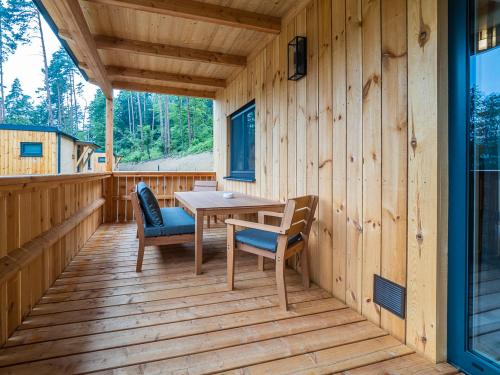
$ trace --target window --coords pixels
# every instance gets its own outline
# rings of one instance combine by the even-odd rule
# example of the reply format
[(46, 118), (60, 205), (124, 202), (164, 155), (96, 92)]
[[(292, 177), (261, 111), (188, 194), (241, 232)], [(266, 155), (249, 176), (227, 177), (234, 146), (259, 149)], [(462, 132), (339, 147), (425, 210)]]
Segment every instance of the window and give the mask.
[(102, 163), (101, 164), (106, 162), (106, 157), (98, 157), (98, 163)]
[(91, 161), (90, 156), (87, 161), (87, 168), (89, 171), (92, 170)]
[(229, 122), (230, 142), (229, 146), (230, 152), (230, 163), (229, 170), (230, 174), (226, 179), (234, 179), (252, 182), (255, 181), (255, 101), (252, 101), (242, 108), (230, 116)]
[(42, 143), (40, 142), (21, 142), (20, 145), (20, 156), (23, 157), (41, 157), (43, 156), (42, 149)]

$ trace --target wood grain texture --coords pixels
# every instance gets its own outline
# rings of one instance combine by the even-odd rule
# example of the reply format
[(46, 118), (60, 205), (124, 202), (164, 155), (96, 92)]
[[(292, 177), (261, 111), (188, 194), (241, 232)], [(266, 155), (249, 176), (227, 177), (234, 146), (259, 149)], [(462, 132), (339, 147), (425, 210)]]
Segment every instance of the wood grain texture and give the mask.
[[(0, 351), (0, 372), (8, 374), (37, 374), (101, 372), (106, 374), (119, 373), (135, 374), (172, 372), (249, 374), (328, 373), (339, 371), (369, 374), (379, 372), (415, 373), (420, 369), (432, 374), (453, 374), (457, 371), (447, 364), (435, 365), (419, 356), (375, 325), (316, 285), (306, 290), (301, 284), (301, 278), (291, 269), (286, 270), (290, 311), (280, 310), (273, 267), (268, 262), (263, 272), (256, 269), (255, 255), (240, 253), (235, 260), (235, 291), (228, 291), (226, 284), (226, 228), (220, 227), (207, 231), (207, 275), (197, 276), (192, 274), (193, 245), (179, 245), (152, 249), (148, 257), (156, 269), (144, 270), (140, 276), (133, 272), (122, 272), (134, 257), (137, 243), (135, 224), (104, 224), (85, 245), (34, 308), (34, 314), (25, 320)], [(73, 276), (77, 267), (81, 274), (94, 273), (93, 279)], [(110, 261), (116, 262), (116, 267), (105, 266)]]
[[(359, 0), (309, 1), (306, 8), (285, 24), (288, 40), (293, 30), (308, 37), (308, 71), (306, 77), (296, 82), (288, 82), (284, 91), (279, 86), (282, 38), (276, 38), (267, 44), (262, 55), (264, 69), (258, 84), (263, 90), (261, 95), (255, 94), (256, 106), (267, 116), (258, 115), (256, 127), (262, 129), (257, 140), (261, 170), (254, 184), (228, 183), (221, 179), (226, 173), (228, 134), (217, 137), (223, 163), (216, 166), (218, 180), (238, 192), (256, 191), (261, 197), (283, 200), (285, 165), (288, 182), (286, 186), (287, 198), (302, 192), (320, 195), (317, 220), (312, 228), (309, 252), (312, 279), (354, 308), (404, 341), (412, 341), (415, 348), (432, 358), (444, 346), (430, 344), (426, 331), (445, 338), (444, 294), (435, 294), (438, 286), (446, 283), (444, 260), (446, 229), (441, 223), (446, 207), (437, 203), (437, 192), (446, 190), (440, 179), (439, 186), (427, 182), (447, 174), (436, 168), (438, 158), (445, 160), (443, 119), (436, 106), (441, 99), (438, 83), (441, 78), (438, 51), (447, 51), (437, 43), (445, 29), (435, 28), (439, 23), (428, 1)], [(408, 319), (403, 320), (373, 304), (373, 274), (379, 274), (408, 288)], [(238, 88), (252, 79), (249, 69), (228, 80), (228, 89), (219, 90), (217, 99), (226, 110), (216, 126), (226, 127), (226, 117), (252, 98), (239, 99)], [(281, 141), (285, 138), (282, 122), (286, 122), (288, 143), (285, 161)], [(430, 280), (424, 276), (427, 269), (441, 270)], [(412, 110), (408, 92), (411, 84), (416, 108)], [(323, 162), (331, 163), (330, 168), (322, 168)], [(413, 56), (409, 52), (409, 43), (413, 43)]]
[(442, 125), (439, 121), (439, 113), (444, 110), (438, 107), (440, 75), (438, 51), (441, 44), (438, 21), (440, 8), (436, 2), (424, 0), (409, 0), (408, 5), (408, 127), (408, 257), (407, 281), (408, 289), (407, 341), (410, 345), (434, 360), (439, 361), (443, 359), (446, 353), (445, 342), (446, 338), (441, 334), (444, 322), (442, 312), (447, 308), (440, 303), (443, 289), (441, 272), (446, 272), (441, 268), (442, 252), (446, 250), (438, 246), (438, 236), (442, 235), (438, 222), (441, 214), (439, 202), (440, 192), (438, 183), (439, 169), (438, 156)]
[(1, 178), (0, 201), (5, 209), (0, 210), (0, 223), (8, 223), (2, 237), (1, 270), (0, 294), (2, 317), (0, 321), (3, 343), (7, 336), (12, 333), (37, 302), (79, 250), (102, 222), (103, 181), (110, 176), (103, 174), (87, 175), (43, 176), (11, 178)]
[(381, 228), (382, 220), (381, 216), (382, 196), (382, 150), (381, 95), (382, 80), (381, 63), (381, 13), (380, 0), (370, 1), (362, 0), (362, 13), (363, 61), (362, 66), (363, 74), (363, 114), (363, 219), (363, 231), (362, 312), (372, 322), (380, 325), (380, 308), (373, 303), (373, 293), (374, 274), (380, 275), (381, 247)]
[[(407, 210), (407, 116), (407, 53), (406, 18), (406, 0), (381, 1), (382, 51), (382, 150), (394, 150), (391, 154), (382, 154), (382, 238), (381, 275), (401, 285), (406, 286), (406, 272)], [(405, 340), (405, 321), (386, 311), (381, 310), (381, 326), (400, 340)], [(393, 30), (402, 30), (395, 34)]]
[(173, 0), (164, 0), (160, 1), (156, 0), (145, 2), (141, 0), (87, 0), (95, 3), (115, 6), (127, 8), (139, 11), (151, 12), (166, 15), (182, 17), (197, 21), (203, 21), (223, 25), (277, 34), (280, 32), (281, 20), (277, 17), (251, 12), (229, 7), (206, 3), (201, 1), (187, 0), (180, 2)]

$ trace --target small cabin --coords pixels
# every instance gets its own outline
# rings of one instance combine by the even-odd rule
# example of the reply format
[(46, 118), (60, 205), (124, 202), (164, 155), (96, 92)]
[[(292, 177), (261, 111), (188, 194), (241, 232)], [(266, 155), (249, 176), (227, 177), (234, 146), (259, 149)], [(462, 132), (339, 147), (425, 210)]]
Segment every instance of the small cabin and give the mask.
[[(106, 170), (106, 153), (105, 149), (101, 148), (94, 150), (92, 161), (93, 161), (92, 168), (92, 172), (105, 172)], [(120, 160), (119, 156), (115, 154), (113, 156), (113, 160), (112, 165), (113, 163), (114, 168), (116, 168), (118, 163)]]
[(94, 169), (103, 171), (97, 167), (98, 163), (95, 151), (100, 148), (95, 143), (81, 140), (55, 127), (51, 126), (8, 124), (0, 124), (0, 149), (6, 150), (0, 154), (0, 167), (1, 175), (26, 175), (59, 174), (90, 172)]

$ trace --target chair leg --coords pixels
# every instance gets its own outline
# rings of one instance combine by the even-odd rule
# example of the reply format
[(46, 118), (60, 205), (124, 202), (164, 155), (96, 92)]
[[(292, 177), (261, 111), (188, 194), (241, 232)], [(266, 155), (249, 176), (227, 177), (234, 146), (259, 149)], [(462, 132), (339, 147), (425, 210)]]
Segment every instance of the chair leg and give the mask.
[(285, 261), (281, 258), (276, 258), (276, 275), (277, 287), (279, 302), (281, 308), (286, 311), (288, 309), (287, 302), (287, 296), (285, 280)]
[(264, 257), (262, 256), (258, 256), (258, 270), (260, 271), (264, 271)]
[(211, 221), (210, 216), (207, 216), (207, 228), (211, 229), (210, 228), (211, 224), (210, 223)]
[(137, 259), (136, 272), (141, 272), (142, 270), (142, 266), (144, 254), (145, 247), (144, 242), (143, 240), (139, 239), (139, 243), (138, 254)]
[(234, 255), (235, 251), (234, 236), (234, 226), (228, 224), (227, 233), (227, 286), (229, 290), (234, 290)]
[(308, 261), (308, 254), (307, 249), (305, 249), (301, 252), (300, 257), (300, 262), (302, 274), (302, 281), (304, 288), (309, 288), (310, 286), (309, 268)]
[(218, 222), (217, 215), (214, 215), (213, 220), (214, 218), (214, 223), (217, 224)]

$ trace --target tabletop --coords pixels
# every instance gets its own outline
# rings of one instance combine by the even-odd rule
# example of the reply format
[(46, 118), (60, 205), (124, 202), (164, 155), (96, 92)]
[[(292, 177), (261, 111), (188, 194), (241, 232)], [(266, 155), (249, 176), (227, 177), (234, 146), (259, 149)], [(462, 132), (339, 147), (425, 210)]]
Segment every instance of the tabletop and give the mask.
[(265, 209), (275, 209), (283, 207), (285, 205), (278, 201), (270, 200), (233, 192), (233, 198), (223, 198), (224, 191), (204, 191), (202, 192), (175, 192), (175, 198), (193, 212), (198, 211), (226, 210)]

